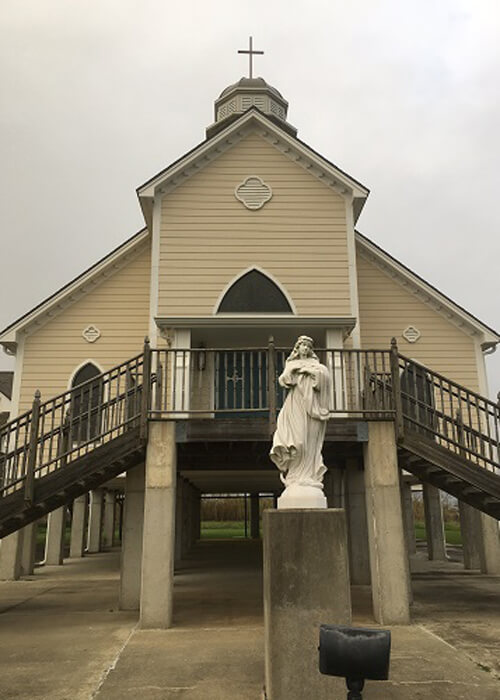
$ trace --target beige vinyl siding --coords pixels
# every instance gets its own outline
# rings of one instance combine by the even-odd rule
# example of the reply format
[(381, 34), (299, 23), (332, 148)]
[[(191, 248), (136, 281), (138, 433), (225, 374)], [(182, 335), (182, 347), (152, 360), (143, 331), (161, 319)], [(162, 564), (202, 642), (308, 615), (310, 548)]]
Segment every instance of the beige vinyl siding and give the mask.
[[(258, 266), (271, 274), (283, 285), (292, 298), (299, 314), (345, 316), (350, 314), (350, 305), (345, 205), (344, 199), (277, 150), (256, 133), (252, 133), (172, 192), (164, 196), (162, 204), (159, 279), (159, 316), (211, 315), (222, 291), (239, 273), (252, 266)], [(272, 189), (272, 199), (260, 210), (250, 211), (235, 197), (234, 190), (245, 178), (252, 175), (260, 176)]]
[[(105, 371), (133, 356), (140, 353), (149, 324), (150, 246), (149, 242), (143, 246), (141, 251), (122, 268), (110, 274), (108, 278), (26, 338), (21, 386), (20, 412), (30, 408), (35, 389), (41, 389), (42, 401), (67, 390), (70, 379), (75, 369), (87, 360), (93, 361)], [(99, 328), (101, 336), (95, 343), (88, 343), (82, 336), (82, 331), (91, 324)]]
[[(472, 337), (442, 316), (381, 270), (377, 266), (360, 255), (358, 246), (357, 264), (361, 338), (362, 348), (390, 348), (391, 337), (396, 337), (400, 352), (457, 382), (475, 391), (479, 390), (478, 374), (474, 341)], [(420, 339), (415, 343), (408, 343), (401, 334), (410, 325), (415, 326), (421, 333)]]

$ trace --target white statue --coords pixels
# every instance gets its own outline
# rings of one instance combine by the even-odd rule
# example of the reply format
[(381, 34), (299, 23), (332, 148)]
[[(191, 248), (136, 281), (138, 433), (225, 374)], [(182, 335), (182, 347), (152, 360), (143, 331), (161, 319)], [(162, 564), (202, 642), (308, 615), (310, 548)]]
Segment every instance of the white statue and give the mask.
[(278, 416), (270, 457), (281, 472), (280, 477), (286, 487), (278, 502), (278, 508), (326, 508), (327, 504), (323, 491), (323, 475), (327, 471), (322, 458), (322, 449), (329, 412), (330, 390), (330, 374), (326, 366), (322, 365), (314, 352), (312, 339), (307, 336), (300, 336), (286, 362), (285, 368), (279, 379), (279, 384), (289, 390), (282, 408)]

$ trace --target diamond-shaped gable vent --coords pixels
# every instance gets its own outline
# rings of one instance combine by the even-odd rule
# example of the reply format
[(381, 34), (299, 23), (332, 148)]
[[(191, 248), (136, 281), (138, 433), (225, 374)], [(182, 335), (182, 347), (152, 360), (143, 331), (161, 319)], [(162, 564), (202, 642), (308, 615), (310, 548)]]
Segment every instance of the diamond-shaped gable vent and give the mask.
[(235, 190), (235, 196), (247, 209), (254, 210), (258, 210), (267, 202), (271, 199), (272, 195), (271, 187), (265, 183), (262, 179), (256, 176), (248, 176)]

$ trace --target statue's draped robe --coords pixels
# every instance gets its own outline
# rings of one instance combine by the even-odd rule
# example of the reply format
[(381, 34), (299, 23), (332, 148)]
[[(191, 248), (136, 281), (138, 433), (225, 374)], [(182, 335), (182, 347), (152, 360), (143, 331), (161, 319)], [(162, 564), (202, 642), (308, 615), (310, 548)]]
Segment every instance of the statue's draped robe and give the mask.
[(281, 472), (281, 479), (286, 486), (294, 484), (322, 487), (322, 477), (326, 471), (321, 454), (326, 428), (326, 423), (329, 417), (330, 387), (330, 376), (327, 368), (314, 358), (288, 360), (284, 371), (279, 378), (280, 386), (290, 389), (278, 417), (270, 457)]

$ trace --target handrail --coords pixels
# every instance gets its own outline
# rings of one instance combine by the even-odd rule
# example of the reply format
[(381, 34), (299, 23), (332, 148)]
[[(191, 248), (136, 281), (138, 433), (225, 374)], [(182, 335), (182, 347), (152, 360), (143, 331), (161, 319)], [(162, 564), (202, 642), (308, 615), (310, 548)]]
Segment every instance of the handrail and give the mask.
[[(72, 464), (75, 460), (133, 427), (139, 427), (141, 439), (146, 440), (149, 420), (170, 420), (259, 417), (267, 420), (270, 434), (274, 431), (277, 412), (285, 399), (286, 391), (277, 383), (291, 349), (275, 346), (272, 338), (266, 347), (240, 348), (151, 348), (146, 338), (143, 352), (69, 390), (42, 402), (36, 395), (32, 408), (0, 427), (0, 497), (24, 488), (24, 498), (28, 504), (34, 500), (36, 479)], [(402, 440), (407, 430), (491, 470), (500, 468), (500, 407), (492, 401), (399, 353), (394, 340), (390, 350), (320, 348), (315, 351), (329, 370), (332, 382), (330, 401), (330, 415), (355, 420), (395, 420), (398, 439)]]
[(35, 481), (42, 476), (67, 466), (80, 457), (138, 424), (141, 416), (143, 385), (143, 353), (128, 360), (42, 403), (38, 391), (31, 411), (27, 411), (0, 428), (0, 496), (17, 491), (24, 483), (25, 499), (28, 503), (33, 500)]

